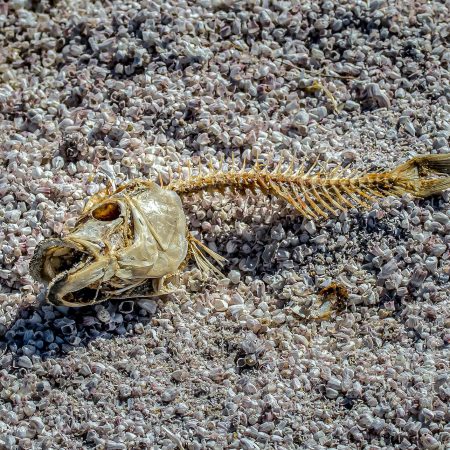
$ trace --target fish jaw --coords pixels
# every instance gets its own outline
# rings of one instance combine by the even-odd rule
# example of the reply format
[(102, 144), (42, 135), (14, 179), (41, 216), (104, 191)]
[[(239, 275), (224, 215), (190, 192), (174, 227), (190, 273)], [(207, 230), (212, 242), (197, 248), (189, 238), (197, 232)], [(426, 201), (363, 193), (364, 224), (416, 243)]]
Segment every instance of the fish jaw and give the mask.
[(30, 264), (30, 273), (36, 280), (48, 285), (46, 298), (48, 302), (58, 306), (82, 306), (101, 301), (95, 286), (107, 281), (113, 277), (117, 265), (112, 256), (100, 254), (92, 243), (84, 243), (79, 240), (75, 242), (68, 238), (47, 239), (38, 244)]

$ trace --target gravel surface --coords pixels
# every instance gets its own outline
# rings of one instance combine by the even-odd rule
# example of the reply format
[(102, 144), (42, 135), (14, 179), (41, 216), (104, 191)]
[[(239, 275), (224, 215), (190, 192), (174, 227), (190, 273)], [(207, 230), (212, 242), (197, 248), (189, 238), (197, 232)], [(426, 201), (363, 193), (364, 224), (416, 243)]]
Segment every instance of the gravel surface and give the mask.
[[(252, 196), (239, 198), (208, 194), (185, 203), (191, 227), (212, 248), (228, 258), (224, 279), (205, 278), (193, 267), (187, 268), (178, 293), (161, 299), (115, 302), (79, 309), (56, 308), (42, 303), (42, 288), (28, 275), (28, 263), (37, 243), (73, 224), (87, 197), (103, 188), (100, 167), (115, 171), (117, 181), (139, 177), (168, 179), (169, 169), (205, 166), (208, 160), (265, 160), (274, 165), (280, 158), (309, 162), (317, 159), (368, 170), (390, 168), (416, 154), (448, 153), (450, 132), (449, 78), (450, 1), (219, 1), (105, 1), (11, 0), (0, 7), (0, 449), (183, 449), (446, 449), (450, 444), (449, 306), (450, 252), (450, 192), (428, 200), (386, 198), (365, 211), (352, 211), (318, 223), (303, 221), (281, 202)], [(320, 291), (333, 282), (349, 292), (344, 309), (325, 321), (305, 320), (303, 313), (320, 300)]]

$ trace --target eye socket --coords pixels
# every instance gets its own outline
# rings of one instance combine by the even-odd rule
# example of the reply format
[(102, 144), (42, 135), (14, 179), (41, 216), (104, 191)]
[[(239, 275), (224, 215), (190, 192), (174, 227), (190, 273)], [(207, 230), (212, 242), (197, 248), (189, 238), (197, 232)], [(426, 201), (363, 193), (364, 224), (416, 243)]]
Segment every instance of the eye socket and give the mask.
[(116, 219), (120, 216), (121, 210), (119, 204), (116, 202), (108, 202), (104, 203), (98, 207), (92, 212), (92, 216), (96, 219), (102, 221), (111, 221)]

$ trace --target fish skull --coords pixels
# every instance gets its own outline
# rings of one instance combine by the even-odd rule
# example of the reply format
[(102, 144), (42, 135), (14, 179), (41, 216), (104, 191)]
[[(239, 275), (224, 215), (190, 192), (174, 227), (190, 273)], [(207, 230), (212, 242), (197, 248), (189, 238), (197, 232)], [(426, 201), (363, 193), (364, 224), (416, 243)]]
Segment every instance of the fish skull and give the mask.
[(101, 193), (91, 199), (73, 229), (62, 238), (49, 238), (38, 244), (30, 264), (30, 272), (35, 279), (48, 285), (47, 300), (55, 305), (80, 306), (101, 302), (110, 298), (137, 297), (159, 295), (168, 292), (168, 284), (176, 275), (180, 266), (187, 256), (188, 246), (186, 220), (180, 198), (175, 192), (164, 189), (150, 181), (133, 181), (120, 187), (113, 193)]

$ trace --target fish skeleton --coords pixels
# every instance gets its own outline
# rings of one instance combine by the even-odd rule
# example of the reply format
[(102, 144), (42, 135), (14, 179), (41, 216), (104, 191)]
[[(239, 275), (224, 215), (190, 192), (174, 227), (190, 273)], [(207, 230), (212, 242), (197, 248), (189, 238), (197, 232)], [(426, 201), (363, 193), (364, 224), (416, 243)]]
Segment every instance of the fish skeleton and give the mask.
[(138, 298), (156, 296), (173, 292), (179, 274), (192, 257), (202, 271), (221, 273), (208, 259), (208, 255), (221, 267), (226, 260), (195, 238), (189, 231), (182, 203), (184, 197), (195, 192), (215, 191), (258, 192), (283, 199), (308, 220), (319, 220), (354, 207), (365, 208), (379, 197), (400, 196), (407, 193), (422, 198), (438, 194), (450, 187), (450, 154), (415, 156), (392, 170), (372, 173), (349, 172), (340, 166), (330, 171), (322, 170), (314, 163), (307, 170), (303, 167), (294, 170), (293, 163), (284, 169), (281, 161), (272, 172), (258, 163), (248, 169), (244, 166), (236, 170), (234, 161), (230, 170), (215, 169), (212, 165), (207, 172), (174, 179), (164, 186), (149, 180), (133, 180), (121, 185), (116, 189), (109, 188), (90, 198), (75, 225), (64, 237), (46, 239), (38, 244), (30, 264), (30, 273), (37, 280), (47, 285), (46, 300), (54, 305), (75, 307), (89, 305), (116, 298)]

